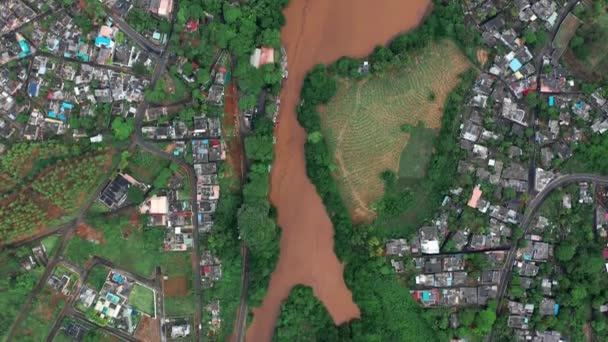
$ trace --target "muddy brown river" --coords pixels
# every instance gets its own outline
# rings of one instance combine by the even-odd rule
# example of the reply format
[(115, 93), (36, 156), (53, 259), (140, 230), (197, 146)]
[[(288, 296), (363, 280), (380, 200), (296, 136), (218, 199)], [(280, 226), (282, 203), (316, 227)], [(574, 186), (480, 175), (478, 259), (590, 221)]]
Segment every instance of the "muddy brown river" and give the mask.
[(280, 255), (277, 267), (272, 275), (267, 295), (260, 307), (254, 309), (253, 321), (247, 332), (247, 341), (252, 342), (270, 341), (281, 304), (294, 286), (301, 284), (312, 287), (316, 296), (325, 306), (337, 325), (359, 317), (360, 311), (343, 279), (343, 267), (334, 253), (334, 230), (321, 199), (306, 174), (304, 153), (305, 131), (298, 123), (295, 111), (304, 77), (313, 66), (319, 63), (329, 64), (345, 55), (362, 57), (370, 53), (376, 45), (386, 43), (397, 34), (411, 29), (420, 23), (430, 5), (431, 0), (291, 0), (289, 6), (285, 11), (287, 22), (282, 31), (282, 39), (288, 54), (289, 76), (281, 96), (280, 124), (276, 134), (275, 158), (271, 175), (271, 201), (278, 211), (278, 223), (283, 230), (280, 245)]

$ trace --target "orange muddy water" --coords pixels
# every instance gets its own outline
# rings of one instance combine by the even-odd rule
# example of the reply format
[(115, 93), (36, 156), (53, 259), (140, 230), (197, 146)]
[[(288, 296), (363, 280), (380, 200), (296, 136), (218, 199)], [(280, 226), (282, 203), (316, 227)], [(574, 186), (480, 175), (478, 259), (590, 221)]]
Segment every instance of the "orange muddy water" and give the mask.
[(275, 159), (271, 175), (271, 201), (278, 210), (278, 223), (282, 229), (279, 263), (272, 275), (267, 295), (260, 307), (254, 309), (254, 319), (247, 332), (247, 341), (252, 342), (270, 341), (281, 304), (295, 285), (300, 284), (312, 287), (316, 296), (322, 301), (336, 324), (340, 324), (359, 317), (360, 311), (343, 279), (343, 267), (334, 253), (334, 230), (321, 199), (306, 174), (304, 152), (305, 132), (297, 121), (295, 110), (304, 78), (308, 70), (318, 63), (328, 64), (345, 55), (362, 57), (370, 53), (376, 45), (386, 43), (398, 33), (409, 30), (419, 24), (431, 4), (431, 0), (291, 0), (289, 6), (285, 11), (287, 22), (282, 31), (282, 40), (287, 50), (289, 75), (282, 93), (280, 124), (276, 133)]

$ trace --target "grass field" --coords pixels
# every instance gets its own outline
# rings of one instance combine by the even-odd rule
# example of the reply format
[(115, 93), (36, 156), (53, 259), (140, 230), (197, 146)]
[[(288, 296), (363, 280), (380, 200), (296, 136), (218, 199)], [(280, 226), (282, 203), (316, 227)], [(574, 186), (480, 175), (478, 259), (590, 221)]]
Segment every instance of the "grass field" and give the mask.
[[(425, 48), (415, 56), (413, 65), (378, 75), (357, 83), (350, 80), (340, 79), (338, 93), (321, 112), (322, 130), (334, 159), (338, 181), (343, 197), (355, 221), (367, 221), (375, 216), (369, 206), (382, 195), (383, 185), (378, 175), (387, 168), (407, 177), (422, 178), (432, 149), (432, 136), (440, 126), (444, 100), (452, 89), (459, 83), (458, 75), (469, 68), (469, 62), (454, 43), (444, 41)], [(401, 128), (404, 124), (412, 128), (405, 132)], [(409, 141), (413, 145), (408, 149)]]
[(153, 317), (155, 312), (154, 305), (154, 292), (147, 287), (143, 286), (137, 283), (133, 288), (133, 289), (129, 297), (129, 301), (130, 305), (139, 310)]
[(46, 251), (47, 256), (50, 258), (54, 253), (57, 243), (59, 240), (59, 236), (54, 234), (46, 237), (41, 241)]

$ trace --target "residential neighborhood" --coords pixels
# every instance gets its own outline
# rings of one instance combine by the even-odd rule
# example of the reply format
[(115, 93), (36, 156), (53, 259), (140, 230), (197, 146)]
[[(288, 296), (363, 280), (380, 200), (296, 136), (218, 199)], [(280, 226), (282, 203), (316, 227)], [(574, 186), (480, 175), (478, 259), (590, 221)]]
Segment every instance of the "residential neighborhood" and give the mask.
[[(608, 59), (603, 42), (608, 35), (608, 3), (604, 0), (484, 0), (401, 2), (362, 9), (357, 2), (182, 0), (8, 0), (0, 2), (0, 269), (6, 276), (0, 285), (2, 340), (71, 341), (367, 340), (512, 341), (555, 342), (604, 340), (608, 327), (608, 166), (604, 159), (608, 140)], [(373, 19), (388, 8), (399, 16), (376, 25)]]

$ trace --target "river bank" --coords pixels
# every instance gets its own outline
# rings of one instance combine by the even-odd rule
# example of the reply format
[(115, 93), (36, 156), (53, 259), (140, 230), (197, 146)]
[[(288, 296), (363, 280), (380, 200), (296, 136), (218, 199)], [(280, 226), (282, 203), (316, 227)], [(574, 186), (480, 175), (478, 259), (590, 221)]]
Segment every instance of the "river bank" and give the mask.
[[(300, 284), (312, 287), (315, 294), (323, 303), (337, 325), (359, 317), (360, 313), (343, 279), (344, 268), (334, 253), (333, 228), (321, 199), (306, 174), (304, 152), (305, 132), (297, 121), (295, 110), (300, 98), (300, 92), (305, 75), (317, 63), (330, 63), (344, 55), (362, 57), (371, 52), (376, 45), (384, 44), (398, 33), (409, 30), (418, 25), (431, 5), (429, 0), (404, 1), (396, 0), (372, 1), (360, 0), (317, 1), (313, 0), (293, 0), (284, 13), (288, 22), (282, 31), (282, 39), (289, 57), (289, 75), (282, 93), (280, 124), (276, 132), (275, 160), (271, 175), (271, 201), (278, 211), (278, 224), (282, 227), (281, 250), (279, 261), (271, 279), (267, 295), (261, 307), (254, 309), (254, 319), (247, 333), (247, 341), (269, 341), (272, 336), (275, 321), (281, 304), (295, 285)], [(370, 24), (382, 21), (382, 25)]]

